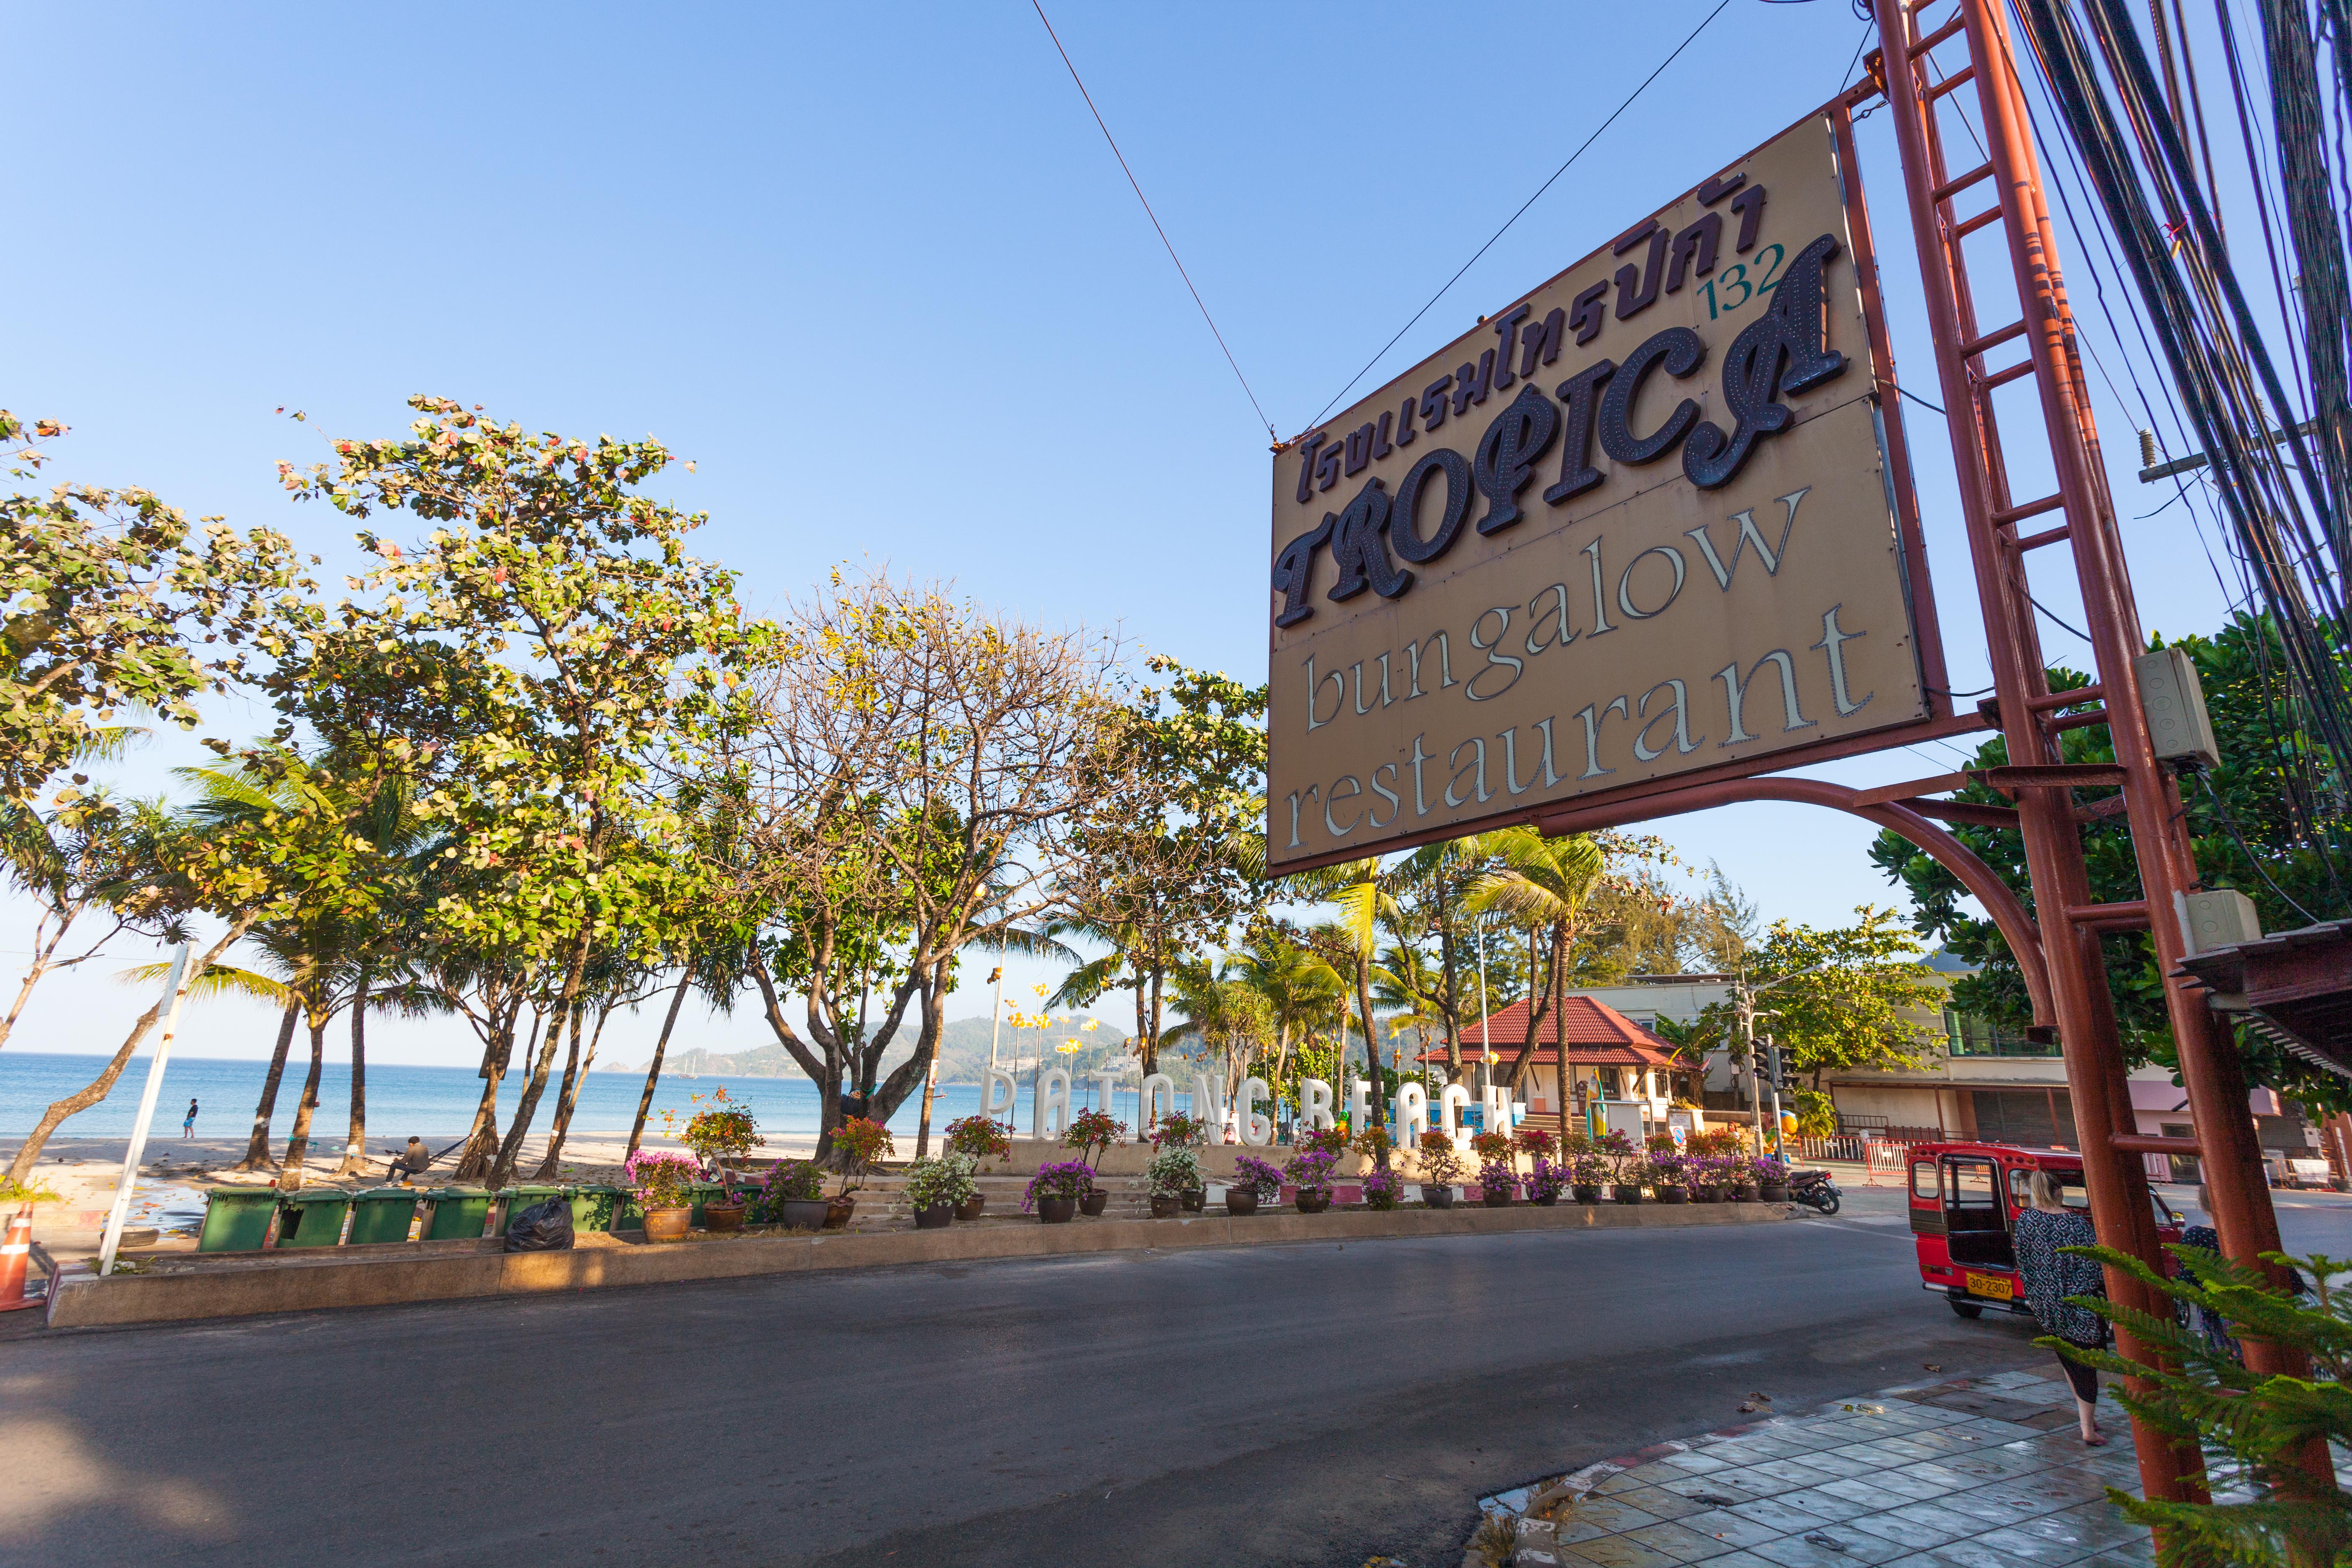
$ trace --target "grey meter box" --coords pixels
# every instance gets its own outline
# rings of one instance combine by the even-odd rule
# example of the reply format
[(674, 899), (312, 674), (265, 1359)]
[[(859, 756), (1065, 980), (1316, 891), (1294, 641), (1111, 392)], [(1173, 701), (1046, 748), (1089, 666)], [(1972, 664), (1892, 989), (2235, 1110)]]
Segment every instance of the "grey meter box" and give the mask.
[(2158, 761), (2211, 768), (2219, 763), (2218, 749), (2194, 666), (2184, 649), (2169, 647), (2135, 657), (2134, 668), (2144, 714)]

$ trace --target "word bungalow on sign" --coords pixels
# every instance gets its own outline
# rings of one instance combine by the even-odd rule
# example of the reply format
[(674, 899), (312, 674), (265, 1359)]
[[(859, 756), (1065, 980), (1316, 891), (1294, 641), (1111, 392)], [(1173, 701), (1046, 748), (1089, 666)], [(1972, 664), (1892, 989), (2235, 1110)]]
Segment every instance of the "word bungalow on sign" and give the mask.
[[(1222, 1076), (1195, 1071), (1189, 1083), (1191, 1114), (1207, 1123), (1212, 1142), (1220, 1142), (1229, 1121), (1240, 1144), (1262, 1148), (1275, 1142), (1274, 1090), (1263, 1078), (1247, 1078), (1229, 1098)], [(1470, 1090), (1459, 1084), (1442, 1087), (1433, 1103), (1423, 1085), (1407, 1079), (1381, 1109), (1381, 1120), (1392, 1125), (1397, 1145), (1411, 1148), (1422, 1134), (1433, 1129), (1443, 1131), (1464, 1153), (1470, 1150), (1469, 1135), (1461, 1113), (1472, 1103)], [(1032, 1124), (1034, 1137), (1060, 1140), (1071, 1122), (1073, 1082), (1069, 1070), (1055, 1066), (1038, 1074), (1033, 1085)], [(1307, 1129), (1329, 1129), (1338, 1124), (1332, 1086), (1326, 1080), (1307, 1078), (1299, 1083), (1298, 1121)], [(983, 1068), (982, 1114), (1011, 1125), (1018, 1094), (1017, 1079), (1011, 1070)], [(1168, 1074), (1156, 1072), (1143, 1077), (1139, 1088), (1142, 1122), (1146, 1126), (1177, 1110), (1177, 1081)], [(1484, 1089), (1484, 1126), (1507, 1127), (1512, 1124), (1511, 1092), (1506, 1086)], [(1358, 1078), (1349, 1083), (1348, 1122), (1357, 1129), (1370, 1124), (1368, 1081)], [(1129, 1076), (1118, 1070), (1097, 1070), (1087, 1075), (1097, 1083), (1105, 1105)]]
[(1934, 644), (1910, 497), (1899, 493), (1887, 450), (1901, 426), (1876, 390), (1891, 374), (1874, 354), (1875, 291), (1865, 289), (1832, 127), (1820, 114), (1801, 121), (1319, 428), (1278, 450), (1274, 463), (1268, 848), (1276, 870), (1298, 869), (1521, 820), (1571, 799), (1617, 797), (1865, 749), (1853, 737), (1930, 719), (1943, 663)]

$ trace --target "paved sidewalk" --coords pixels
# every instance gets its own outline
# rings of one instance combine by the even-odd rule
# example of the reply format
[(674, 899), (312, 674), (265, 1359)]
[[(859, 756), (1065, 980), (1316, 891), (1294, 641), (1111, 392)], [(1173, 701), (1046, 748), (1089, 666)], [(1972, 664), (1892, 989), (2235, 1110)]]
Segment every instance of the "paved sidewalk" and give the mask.
[(2112, 1439), (2105, 1447), (2087, 1448), (2076, 1434), (2072, 1394), (2054, 1373), (2018, 1372), (1909, 1386), (1651, 1447), (1543, 1483), (1480, 1500), (1485, 1516), (1517, 1529), (1515, 1556), (1489, 1555), (1490, 1529), (1475, 1541), (1465, 1568), (1507, 1561), (1580, 1568), (2147, 1568), (2155, 1560), (2149, 1531), (2126, 1521), (2104, 1495), (2110, 1484), (2137, 1493), (2137, 1473), (2123, 1411), (2103, 1396), (2100, 1425)]

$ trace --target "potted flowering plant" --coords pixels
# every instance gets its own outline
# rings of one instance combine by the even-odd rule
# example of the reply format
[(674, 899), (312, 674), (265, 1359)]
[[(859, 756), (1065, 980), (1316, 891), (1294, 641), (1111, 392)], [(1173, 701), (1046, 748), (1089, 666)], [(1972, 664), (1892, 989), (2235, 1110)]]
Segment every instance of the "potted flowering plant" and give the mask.
[(1069, 1223), (1076, 1215), (1080, 1197), (1093, 1186), (1094, 1171), (1081, 1160), (1042, 1164), (1024, 1193), (1024, 1210), (1035, 1209), (1043, 1224)]
[(1296, 1187), (1295, 1202), (1299, 1213), (1306, 1214), (1321, 1213), (1328, 1207), (1331, 1197), (1331, 1176), (1339, 1157), (1337, 1152), (1324, 1148), (1309, 1148), (1288, 1162), (1284, 1170)]
[(1742, 1155), (1730, 1160), (1729, 1194), (1734, 1201), (1750, 1202), (1758, 1200), (1760, 1186), (1759, 1167), (1766, 1162)]
[(951, 1222), (957, 1206), (973, 1196), (972, 1161), (967, 1156), (950, 1152), (938, 1158), (917, 1159), (908, 1166), (906, 1190), (908, 1201), (914, 1212), (918, 1229), (946, 1228)]
[(1376, 1121), (1369, 1121), (1367, 1126), (1349, 1140), (1348, 1148), (1371, 1160), (1376, 1167), (1385, 1167), (1388, 1156), (1394, 1144), (1385, 1125)]
[(1516, 1167), (1513, 1160), (1519, 1149), (1512, 1133), (1495, 1131), (1477, 1133), (1471, 1139), (1473, 1151), (1485, 1164), (1502, 1163), (1512, 1170), (1516, 1182)]
[(1698, 1203), (1715, 1203), (1722, 1200), (1723, 1170), (1723, 1157), (1709, 1153), (1691, 1155), (1686, 1161), (1687, 1175), (1692, 1201)]
[(1273, 1201), (1278, 1197), (1283, 1182), (1283, 1171), (1270, 1162), (1242, 1154), (1235, 1161), (1237, 1181), (1226, 1190), (1225, 1200), (1229, 1214), (1239, 1216), (1255, 1214), (1261, 1203)]
[(1598, 1142), (1597, 1150), (1610, 1163), (1614, 1183), (1613, 1194), (1618, 1204), (1640, 1203), (1645, 1155), (1636, 1149), (1631, 1138), (1621, 1131), (1612, 1131)]
[(793, 1229), (818, 1230), (824, 1227), (829, 1210), (822, 1191), (823, 1173), (813, 1162), (780, 1160), (774, 1163), (754, 1204), (753, 1218), (759, 1224), (779, 1224)]
[(1203, 1120), (1172, 1112), (1153, 1121), (1146, 1136), (1157, 1150), (1199, 1146), (1206, 1142), (1208, 1128)]
[[(1062, 1138), (1063, 1146), (1079, 1151), (1079, 1159), (1089, 1163), (1126, 1133), (1126, 1124), (1114, 1119), (1108, 1111), (1088, 1109), (1073, 1116)], [(1099, 1216), (1108, 1204), (1109, 1191), (1090, 1186), (1081, 1198), (1082, 1213)]]
[[(971, 1160), (975, 1175), (982, 1162), (1009, 1158), (1013, 1143), (1009, 1126), (977, 1113), (949, 1123), (943, 1145), (948, 1152)], [(955, 1218), (973, 1222), (982, 1217), (987, 1198), (975, 1189), (971, 1196), (955, 1205)]]
[(1403, 1184), (1401, 1175), (1391, 1168), (1381, 1167), (1366, 1173), (1362, 1185), (1363, 1199), (1367, 1209), (1388, 1211), (1397, 1208), (1402, 1196)]
[(1784, 1202), (1789, 1198), (1788, 1166), (1784, 1161), (1775, 1156), (1760, 1156), (1753, 1162), (1761, 1199), (1768, 1202)]
[(1160, 1149), (1147, 1165), (1146, 1175), (1151, 1215), (1156, 1218), (1173, 1217), (1182, 1209), (1189, 1194), (1203, 1189), (1197, 1156), (1188, 1145), (1173, 1144)]
[(1685, 1158), (1674, 1151), (1670, 1143), (1666, 1149), (1652, 1151), (1647, 1159), (1649, 1182), (1659, 1202), (1668, 1204), (1685, 1203), (1688, 1195), (1685, 1184)]
[(1489, 1207), (1508, 1206), (1513, 1200), (1517, 1181), (1516, 1166), (1505, 1159), (1489, 1159), (1481, 1168), (1478, 1177), (1485, 1205)]
[(1515, 1151), (1536, 1159), (1547, 1159), (1554, 1152), (1555, 1135), (1549, 1131), (1530, 1125), (1521, 1127), (1511, 1136)]
[(1454, 1185), (1461, 1181), (1465, 1168), (1451, 1137), (1441, 1130), (1432, 1129), (1423, 1134), (1420, 1141), (1421, 1193), (1425, 1205), (1432, 1208), (1451, 1208), (1454, 1198)]
[(691, 1212), (691, 1184), (702, 1174), (698, 1163), (676, 1152), (641, 1149), (627, 1158), (624, 1167), (625, 1177), (645, 1215), (645, 1232), (647, 1242), (679, 1241), (688, 1236)]
[(832, 1148), (841, 1173), (842, 1185), (830, 1203), (825, 1229), (845, 1229), (855, 1211), (855, 1194), (873, 1167), (883, 1156), (895, 1154), (895, 1146), (887, 1128), (864, 1117), (850, 1117), (834, 1130)]
[(698, 1109), (679, 1133), (671, 1110), (662, 1112), (667, 1132), (678, 1138), (698, 1156), (706, 1171), (716, 1174), (723, 1184), (724, 1197), (703, 1204), (705, 1226), (715, 1233), (740, 1229), (745, 1212), (745, 1199), (736, 1192), (734, 1169), (726, 1162), (744, 1156), (764, 1142), (756, 1132), (756, 1121), (749, 1106), (731, 1100), (723, 1084), (707, 1095), (698, 1094), (690, 1098)]
[(1612, 1176), (1609, 1162), (1598, 1153), (1588, 1152), (1575, 1155), (1570, 1163), (1572, 1194), (1576, 1202), (1589, 1205), (1602, 1202), (1602, 1186)]
[(1562, 1191), (1570, 1184), (1570, 1168), (1564, 1164), (1557, 1164), (1539, 1153), (1534, 1161), (1531, 1173), (1525, 1182), (1529, 1199), (1539, 1205), (1549, 1206), (1556, 1205)]

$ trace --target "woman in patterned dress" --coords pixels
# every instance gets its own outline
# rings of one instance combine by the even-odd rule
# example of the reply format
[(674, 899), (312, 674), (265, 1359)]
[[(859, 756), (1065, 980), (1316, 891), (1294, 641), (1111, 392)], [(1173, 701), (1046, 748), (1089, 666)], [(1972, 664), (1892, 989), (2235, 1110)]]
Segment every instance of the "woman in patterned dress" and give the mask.
[[(2069, 1296), (2105, 1296), (2102, 1267), (2091, 1259), (2061, 1252), (2062, 1247), (2093, 1245), (2097, 1240), (2088, 1215), (2064, 1205), (2058, 1183), (2049, 1172), (2036, 1170), (2028, 1180), (2032, 1206), (2015, 1220), (2011, 1240), (2030, 1305), (2042, 1330), (2074, 1345), (2094, 1349), (2105, 1343), (2106, 1324), (2097, 1314), (2065, 1301)], [(2076, 1400), (2082, 1441), (2094, 1447), (2106, 1443), (2095, 1422), (2096, 1378), (2095, 1371), (2061, 1354), (2059, 1359)]]

